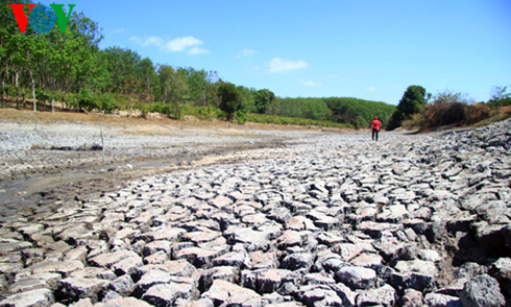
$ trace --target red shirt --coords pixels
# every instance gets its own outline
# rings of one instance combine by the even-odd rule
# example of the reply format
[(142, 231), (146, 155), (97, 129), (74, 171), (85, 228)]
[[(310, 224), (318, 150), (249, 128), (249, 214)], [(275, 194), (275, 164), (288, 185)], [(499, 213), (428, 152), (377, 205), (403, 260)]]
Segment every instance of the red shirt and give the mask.
[(372, 122), (372, 129), (377, 130), (379, 131), (380, 129), (381, 123), (378, 119), (374, 119)]

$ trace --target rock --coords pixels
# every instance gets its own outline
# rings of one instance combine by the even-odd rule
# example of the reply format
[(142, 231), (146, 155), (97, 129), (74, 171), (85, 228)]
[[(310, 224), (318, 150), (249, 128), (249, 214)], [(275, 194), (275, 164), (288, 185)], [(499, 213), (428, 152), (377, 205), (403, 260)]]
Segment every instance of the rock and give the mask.
[(260, 293), (271, 293), (276, 291), (280, 289), (284, 284), (289, 283), (296, 284), (298, 279), (298, 275), (291, 271), (283, 269), (271, 269), (267, 270), (263, 269), (262, 270), (250, 271), (246, 270), (242, 271), (241, 278), (241, 284), (244, 287), (250, 288), (259, 292)]
[(228, 253), (216, 258), (212, 261), (213, 266), (229, 266), (241, 268), (248, 266), (250, 259), (248, 255), (245, 251), (241, 252), (232, 252)]
[(395, 305), (396, 299), (396, 290), (387, 284), (382, 287), (375, 289), (371, 289), (365, 292), (359, 294), (356, 299), (358, 306), (372, 306), (377, 305), (387, 307), (391, 307)]
[(466, 283), (463, 289), (460, 293), (460, 299), (464, 307), (484, 307), (495, 306), (493, 307), (504, 306), (506, 303), (505, 299), (500, 290), (499, 284), (496, 279), (486, 274), (476, 276)]
[(90, 223), (74, 223), (75, 225), (66, 229), (63, 231), (54, 235), (57, 240), (61, 240), (66, 242), (71, 245), (75, 245), (81, 240), (83, 241), (93, 239), (91, 240), (97, 239), (97, 234), (93, 230), (90, 225)]
[(135, 253), (130, 251), (122, 250), (117, 251), (109, 253), (105, 253), (91, 258), (88, 261), (91, 266), (101, 267), (108, 268), (112, 267), (115, 264), (127, 258), (140, 259), (140, 263), (141, 261), (140, 257)]
[(357, 267), (349, 266), (351, 267), (341, 267), (336, 273), (336, 277), (338, 281), (343, 283), (353, 289), (368, 289), (374, 287), (376, 280), (377, 276), (375, 271), (369, 268)]
[(383, 212), (376, 215), (376, 219), (378, 222), (397, 223), (401, 222), (404, 218), (406, 218), (409, 213), (405, 206), (401, 204), (396, 204), (398, 205), (392, 205), (384, 207)]
[(149, 242), (161, 240), (172, 242), (179, 238), (180, 236), (186, 232), (184, 229), (180, 228), (173, 227), (168, 225), (163, 226), (152, 229), (152, 231), (140, 234), (136, 239), (143, 240)]
[(185, 248), (176, 252), (176, 259), (184, 259), (191, 263), (198, 268), (202, 268), (210, 266), (213, 259), (220, 256), (218, 252), (209, 249), (196, 247), (192, 247), (188, 248)]
[(47, 288), (48, 284), (44, 281), (39, 279), (27, 277), (21, 280), (17, 281), (9, 287), (8, 292), (12, 294), (29, 291), (37, 289), (42, 289)]
[(490, 272), (492, 277), (496, 278), (500, 285), (503, 293), (507, 293), (507, 296), (511, 296), (511, 258), (500, 258), (495, 262), (491, 266)]
[(341, 287), (321, 285), (311, 285), (307, 286), (301, 286), (295, 294), (296, 298), (306, 306), (336, 306), (340, 307), (344, 306), (351, 307), (357, 306), (355, 304), (355, 294), (348, 289), (341, 286)]
[(75, 302), (83, 298), (90, 298), (94, 302), (96, 302), (98, 293), (109, 285), (109, 281), (104, 280), (100, 279), (91, 279), (70, 277), (60, 281), (59, 286), (55, 294), (56, 300), (65, 303)]
[(13, 240), (12, 239), (5, 243), (0, 243), (0, 256), (8, 255), (10, 253), (23, 250), (28, 249), (33, 247), (31, 243), (30, 242)]
[(158, 252), (144, 258), (143, 262), (146, 264), (161, 264), (168, 260), (169, 258), (169, 257), (166, 253), (162, 251), (158, 251)]
[(86, 267), (81, 270), (76, 271), (70, 274), (70, 277), (80, 278), (91, 279), (99, 279), (112, 280), (116, 278), (117, 276), (110, 270), (101, 268), (93, 267)]
[(181, 299), (181, 303), (185, 302), (189, 302), (198, 296), (197, 288), (194, 288), (192, 284), (172, 282), (168, 284), (159, 284), (149, 288), (147, 292), (143, 295), (142, 299), (152, 305), (157, 306), (173, 306), (175, 302), (178, 298)]
[(378, 240), (372, 242), (372, 246), (376, 249), (386, 262), (391, 262), (396, 258), (398, 257), (398, 253), (400, 249), (404, 247), (404, 243), (400, 242), (400, 241), (393, 237), (391, 238), (382, 238)]
[(397, 253), (398, 257), (404, 260), (413, 260), (417, 258), (418, 254), (418, 249), (415, 245), (409, 244), (407, 244), (402, 247), (398, 249)]
[(258, 294), (252, 290), (241, 287), (223, 280), (215, 280), (209, 291), (202, 294), (201, 298), (204, 298), (212, 300), (216, 306), (222, 305), (227, 306), (254, 307), (262, 307), (262, 297)]
[(143, 255), (146, 256), (152, 255), (158, 252), (163, 252), (167, 255), (171, 255), (171, 243), (168, 241), (154, 241), (145, 245), (143, 251)]
[(213, 241), (218, 238), (223, 234), (215, 231), (211, 231), (207, 230), (209, 231), (200, 231), (188, 232), (182, 235), (181, 238), (184, 241), (188, 241), (192, 242), (196, 245), (200, 245), (199, 244)]
[(221, 279), (229, 282), (235, 284), (237, 281), (239, 273), (239, 268), (235, 267), (223, 266), (217, 266), (219, 267), (214, 267), (203, 271), (199, 280), (199, 289), (203, 292), (207, 291), (211, 286), (214, 280)]
[(150, 305), (146, 302), (142, 300), (137, 299), (133, 297), (117, 297), (119, 298), (112, 299), (100, 304), (95, 304), (94, 307), (150, 307), (153, 305)]
[(77, 260), (81, 262), (85, 262), (88, 251), (86, 246), (79, 246), (67, 252), (64, 258), (64, 260), (70, 261), (75, 260)]
[(174, 276), (186, 277), (190, 277), (194, 276), (197, 272), (197, 270), (195, 267), (185, 260), (176, 260), (174, 261), (167, 261), (164, 263), (166, 271), (171, 275)]
[(303, 241), (302, 237), (298, 232), (290, 230), (286, 230), (281, 236), (277, 238), (276, 243), (278, 248), (283, 250), (289, 247), (302, 245)]
[(150, 288), (158, 284), (165, 284), (169, 283), (172, 279), (171, 275), (166, 271), (155, 269), (153, 269), (148, 271), (137, 281), (136, 285), (134, 292), (134, 296), (139, 298)]
[(129, 275), (124, 275), (112, 281), (108, 287), (108, 289), (110, 289), (118, 293), (123, 296), (127, 296), (131, 294), (134, 290), (135, 289), (135, 285), (132, 279)]
[(418, 256), (420, 260), (422, 260), (432, 262), (438, 262), (442, 260), (442, 258), (438, 252), (434, 250), (428, 249), (422, 249), (418, 251)]
[(430, 293), (426, 295), (424, 300), (427, 305), (427, 306), (436, 307), (442, 307), (446, 306), (453, 307), (466, 307), (466, 305), (463, 305), (458, 297), (456, 297), (448, 295), (435, 293)]
[(335, 245), (332, 250), (334, 252), (340, 255), (343, 260), (345, 261), (349, 261), (354, 258), (360, 254), (365, 250), (366, 246), (367, 245), (361, 244), (345, 243), (341, 243), (336, 245)]
[(396, 271), (390, 274), (391, 284), (399, 290), (410, 288), (418, 290), (433, 288), (438, 274), (438, 270), (433, 262), (424, 261), (416, 259), (411, 261), (398, 261), (395, 266)]
[(250, 257), (251, 265), (250, 264), (251, 269), (265, 269), (276, 268), (279, 266), (278, 263), (277, 255), (275, 253), (271, 252), (267, 252), (267, 253), (260, 251), (255, 251), (255, 252), (249, 254)]
[(88, 298), (84, 299), (81, 299), (77, 302), (68, 306), (72, 307), (93, 307), (93, 305), (90, 299)]
[(123, 259), (116, 263), (112, 265), (112, 269), (114, 270), (115, 274), (119, 276), (122, 275), (127, 274), (133, 271), (137, 268), (143, 265), (143, 263), (142, 258), (137, 255), (135, 255)]
[(403, 296), (400, 298), (399, 302), (399, 306), (406, 307), (420, 307), (424, 306), (423, 301), (423, 297), (422, 293), (416, 290), (412, 289), (405, 289), (404, 292)]
[(370, 236), (374, 239), (378, 239), (382, 237), (385, 233), (391, 233), (403, 229), (403, 226), (401, 224), (385, 223), (378, 223), (370, 221), (364, 221), (357, 226), (357, 229), (361, 231)]
[(373, 253), (361, 253), (361, 254), (350, 260), (349, 263), (355, 266), (372, 268), (374, 269), (380, 267), (383, 263), (383, 259), (380, 255)]
[(304, 279), (304, 284), (307, 285), (332, 285), (336, 284), (336, 282), (334, 278), (330, 276), (325, 273), (321, 272), (322, 273), (310, 273), (305, 275), (303, 279)]
[(228, 242), (231, 244), (240, 243), (244, 246), (247, 251), (250, 252), (258, 250), (267, 250), (269, 242), (268, 241), (268, 233), (266, 232), (254, 230), (250, 228), (241, 228), (237, 226), (233, 226), (233, 227), (226, 230), (225, 234), (228, 238)]
[(50, 306), (53, 302), (53, 296), (51, 291), (47, 289), (37, 289), (28, 291), (16, 294), (8, 297), (0, 302), (0, 307), (45, 307)]
[(318, 243), (326, 245), (329, 247), (331, 247), (342, 242), (343, 242), (343, 238), (341, 237), (328, 232), (322, 232), (324, 233), (320, 233), (317, 238), (318, 242)]
[(302, 230), (314, 230), (315, 228), (313, 221), (303, 216), (293, 216), (293, 217), (286, 221), (286, 228), (289, 230), (301, 231)]
[(314, 221), (314, 224), (320, 229), (324, 229), (322, 230), (329, 231), (334, 230), (339, 228), (341, 224), (341, 220), (338, 218), (326, 215), (323, 215), (318, 219)]
[(293, 300), (292, 297), (280, 295), (279, 293), (275, 292), (274, 292), (270, 294), (263, 294), (262, 298), (263, 300), (263, 305), (268, 306), (268, 305), (273, 306), (277, 305), (278, 306), (282, 306), (279, 304), (289, 303), (293, 303), (296, 305), (297, 303), (293, 301), (294, 302), (290, 302)]
[(282, 262), (282, 268), (287, 269), (293, 271), (304, 269), (305, 270), (309, 270), (313, 263), (313, 255), (309, 253), (292, 253), (284, 258)]
[(190, 302), (186, 302), (183, 304), (177, 304), (178, 306), (183, 307), (215, 307), (215, 306), (212, 300), (204, 298)]
[(459, 280), (460, 279), (464, 281), (465, 282), (471, 279), (477, 275), (485, 274), (488, 272), (487, 271), (486, 267), (485, 267), (473, 262), (467, 262), (462, 265), (458, 268), (454, 268), (454, 278)]

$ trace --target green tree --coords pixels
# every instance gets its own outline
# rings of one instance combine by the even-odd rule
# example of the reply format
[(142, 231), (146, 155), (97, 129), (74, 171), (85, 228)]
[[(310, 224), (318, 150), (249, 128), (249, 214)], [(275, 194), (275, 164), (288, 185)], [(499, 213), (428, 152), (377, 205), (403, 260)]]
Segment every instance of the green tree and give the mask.
[(106, 68), (110, 71), (112, 80), (111, 84), (107, 91), (128, 95), (134, 94), (137, 90), (142, 82), (137, 75), (137, 71), (141, 60), (139, 55), (135, 52), (129, 49), (124, 49), (117, 47), (111, 47), (102, 51), (102, 60), (105, 61)]
[(424, 111), (427, 102), (426, 95), (426, 90), (421, 86), (416, 85), (412, 85), (408, 87), (400, 101), (396, 110), (397, 114), (393, 115), (387, 125), (387, 130), (392, 130), (400, 126), (403, 120), (410, 119), (413, 114), (425, 112)]
[(207, 106), (208, 104), (207, 98), (206, 94), (209, 81), (207, 80), (208, 74), (205, 70), (196, 70), (193, 68), (188, 68), (189, 74), (187, 81), (189, 90), (189, 97), (192, 102), (197, 106)]
[(181, 111), (181, 106), (186, 103), (187, 97), (188, 88), (187, 83), (188, 71), (185, 69), (179, 68), (181, 69), (176, 70), (172, 67), (167, 65), (160, 65), (158, 72), (160, 83), (162, 94), (161, 92), (161, 97), (164, 103), (172, 105), (173, 113), (175, 114), (176, 118), (180, 118), (182, 116)]
[(218, 95), (220, 98), (220, 109), (226, 113), (228, 117), (228, 121), (232, 119), (236, 111), (240, 110), (242, 107), (242, 95), (237, 87), (231, 83), (225, 82), (221, 83), (218, 89)]
[(155, 92), (155, 89), (158, 85), (158, 77), (156, 73), (155, 68), (152, 62), (149, 58), (144, 58), (138, 63), (137, 72), (137, 77), (141, 80), (140, 87), (137, 91), (141, 94), (139, 96), (141, 100), (146, 102), (150, 102), (154, 100), (152, 93)]
[(507, 93), (507, 87), (505, 86), (503, 87), (494, 87), (492, 90), (492, 94), (490, 99), (488, 103), (492, 108), (496, 107), (505, 106), (511, 105), (511, 93)]
[(267, 89), (263, 89), (258, 91), (255, 97), (255, 104), (257, 113), (261, 114), (265, 114), (268, 110), (273, 102), (275, 98), (275, 97), (274, 93)]
[[(24, 1), (16, 0), (14, 1), (2, 1), (0, 4), (0, 75), (0, 105), (3, 109), (5, 106), (4, 95), (6, 78), (7, 80), (10, 68), (14, 68), (14, 71), (20, 73), (15, 62), (19, 60), (19, 54), (21, 51), (13, 41), (13, 36), (16, 41), (19, 41), (21, 36), (14, 16), (9, 4), (20, 4)], [(28, 13), (28, 6), (25, 7), (26, 13)], [(16, 56), (17, 54), (18, 58), (13, 60), (13, 56)], [(17, 75), (15, 79), (19, 79)]]

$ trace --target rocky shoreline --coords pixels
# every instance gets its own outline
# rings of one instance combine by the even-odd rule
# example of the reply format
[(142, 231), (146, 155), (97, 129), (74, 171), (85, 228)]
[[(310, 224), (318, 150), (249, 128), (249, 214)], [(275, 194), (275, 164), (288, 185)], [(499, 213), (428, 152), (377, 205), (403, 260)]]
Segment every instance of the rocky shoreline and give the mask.
[(201, 166), (148, 176), (128, 183), (118, 190), (104, 193), (100, 197), (84, 200), (70, 198), (48, 205), (31, 207), (25, 211), (4, 211), (0, 231), (0, 264), (1, 306), (362, 306), (511, 306), (511, 119), (482, 128), (459, 132), (409, 136), (398, 133), (382, 133), (381, 142), (370, 142), (367, 136), (335, 134), (320, 135), (313, 141), (291, 143), (285, 148), (262, 149), (264, 158), (226, 165)]

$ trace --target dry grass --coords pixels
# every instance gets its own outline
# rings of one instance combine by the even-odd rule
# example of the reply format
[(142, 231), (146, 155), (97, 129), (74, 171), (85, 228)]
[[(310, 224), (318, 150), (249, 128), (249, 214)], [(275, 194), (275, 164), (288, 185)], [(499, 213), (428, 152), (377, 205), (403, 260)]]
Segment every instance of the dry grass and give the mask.
[[(165, 117), (153, 117), (149, 119), (138, 117), (121, 116), (117, 115), (97, 113), (55, 112), (35, 112), (26, 110), (4, 109), (0, 109), (0, 120), (17, 121), (36, 121), (41, 124), (47, 124), (57, 122), (86, 123), (96, 123), (104, 125), (118, 126), (125, 127), (127, 133), (144, 134), (148, 133), (153, 134), (166, 134), (170, 131), (177, 129), (196, 128), (209, 130), (214, 128), (231, 133), (235, 130), (239, 130), (238, 134), (245, 134), (244, 130), (311, 130), (311, 128), (296, 126), (286, 126), (271, 124), (248, 123), (244, 125), (240, 125), (228, 122), (216, 120), (213, 121), (209, 120), (187, 119), (179, 121)], [(341, 131), (329, 127), (328, 131)], [(150, 130), (142, 126), (151, 126)], [(315, 128), (319, 131), (321, 129)]]

